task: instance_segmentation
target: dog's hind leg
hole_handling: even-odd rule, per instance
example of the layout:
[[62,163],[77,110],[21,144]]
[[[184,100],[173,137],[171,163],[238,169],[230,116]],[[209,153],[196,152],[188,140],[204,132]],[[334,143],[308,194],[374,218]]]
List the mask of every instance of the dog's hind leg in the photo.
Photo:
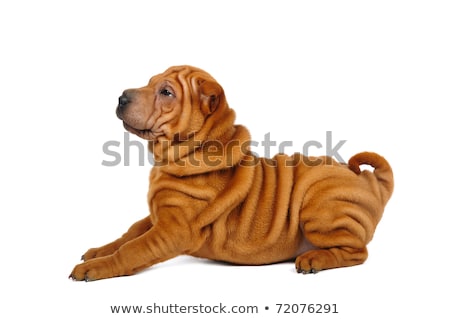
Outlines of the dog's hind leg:
[[91,248],[82,256],[82,260],[86,261],[94,258],[106,256],[113,254],[116,251],[124,244],[140,236],[149,230],[152,226],[149,215],[143,219],[135,223],[130,227],[126,233],[116,240],[103,246],[96,248]]
[[310,250],[297,257],[295,261],[297,272],[305,274],[310,273],[316,273],[321,270],[342,267],[351,266],[363,263],[367,259],[368,253],[365,247],[360,249],[348,247],[332,247],[334,248]]
[[351,266],[363,263],[367,259],[368,255],[366,246],[373,234],[374,226],[367,215],[353,205],[348,205],[354,207],[341,210],[339,214],[336,214],[337,207],[334,207],[335,213],[315,207],[314,211],[308,210],[301,213],[302,231],[306,241],[310,243],[310,249],[302,251],[296,259],[296,268],[299,273],[314,273],[326,269]]

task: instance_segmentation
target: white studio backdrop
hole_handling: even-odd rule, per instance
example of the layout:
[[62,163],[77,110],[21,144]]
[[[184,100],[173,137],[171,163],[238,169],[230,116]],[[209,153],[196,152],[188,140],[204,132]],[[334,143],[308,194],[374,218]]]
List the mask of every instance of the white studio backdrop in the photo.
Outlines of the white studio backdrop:
[[[147,312],[144,316],[196,318],[201,314],[149,314],[154,305],[258,306],[257,318],[316,316],[320,314],[296,313],[295,304],[335,304],[339,313],[319,317],[352,318],[406,317],[412,315],[442,318],[449,314],[444,297],[449,285],[446,227],[449,211],[447,202],[448,116],[450,78],[449,5],[446,1],[106,1],[43,1],[1,2],[0,39],[0,76],[2,109],[0,170],[1,180],[2,301],[0,312],[11,318],[38,316],[77,318],[84,316],[106,318],[143,316],[131,313],[113,314],[111,307],[136,305]],[[237,122],[246,125],[259,145],[253,150],[261,155],[275,155],[277,147],[265,149],[261,143],[268,134],[274,142],[292,141],[286,152],[302,152],[308,141],[318,141],[324,147],[308,149],[312,155],[325,154],[327,147],[345,140],[338,152],[346,160],[359,151],[377,151],[392,163],[397,187],[369,248],[369,260],[361,266],[327,271],[307,276],[296,274],[293,263],[256,267],[231,266],[187,257],[179,257],[133,276],[88,283],[71,282],[67,277],[79,258],[88,248],[104,244],[121,235],[133,222],[148,214],[146,199],[150,164],[139,165],[137,148],[130,148],[130,162],[108,167],[101,162],[110,159],[102,150],[107,141],[117,141],[125,147],[124,129],[114,113],[118,98],[124,89],[144,86],[152,75],[178,64],[190,64],[206,70],[224,87],[229,104],[237,112]],[[249,314],[227,314],[243,318]]]

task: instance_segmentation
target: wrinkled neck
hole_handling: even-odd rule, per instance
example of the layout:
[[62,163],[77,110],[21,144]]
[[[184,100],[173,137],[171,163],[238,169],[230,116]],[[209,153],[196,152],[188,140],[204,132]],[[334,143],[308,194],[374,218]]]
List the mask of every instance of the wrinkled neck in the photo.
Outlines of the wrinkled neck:
[[167,173],[179,176],[186,176],[219,170],[232,167],[241,161],[242,158],[250,152],[250,135],[248,131],[245,127],[238,125],[234,125],[235,114],[232,109],[227,108],[222,114],[213,114],[207,118],[201,130],[185,140],[176,142],[161,138],[154,142],[149,142],[149,150],[153,153],[155,160],[155,167],[159,167],[163,171]]

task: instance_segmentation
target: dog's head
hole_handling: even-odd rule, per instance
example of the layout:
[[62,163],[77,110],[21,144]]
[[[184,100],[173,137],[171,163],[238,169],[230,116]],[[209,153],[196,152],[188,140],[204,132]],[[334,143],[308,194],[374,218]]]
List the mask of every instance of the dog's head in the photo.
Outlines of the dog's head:
[[204,128],[207,118],[220,109],[228,109],[223,90],[211,75],[200,69],[189,66],[176,66],[170,68],[163,73],[152,77],[146,87],[125,90],[119,98],[116,114],[123,122],[125,129],[144,139],[154,142],[160,138],[171,141],[184,140],[198,133]]

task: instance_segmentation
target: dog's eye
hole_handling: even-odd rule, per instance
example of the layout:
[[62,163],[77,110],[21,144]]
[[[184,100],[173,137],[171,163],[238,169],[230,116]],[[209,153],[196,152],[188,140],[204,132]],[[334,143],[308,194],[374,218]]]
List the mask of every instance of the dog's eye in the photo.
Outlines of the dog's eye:
[[173,97],[174,95],[170,90],[166,89],[162,89],[161,91],[160,89],[160,94],[166,96]]

